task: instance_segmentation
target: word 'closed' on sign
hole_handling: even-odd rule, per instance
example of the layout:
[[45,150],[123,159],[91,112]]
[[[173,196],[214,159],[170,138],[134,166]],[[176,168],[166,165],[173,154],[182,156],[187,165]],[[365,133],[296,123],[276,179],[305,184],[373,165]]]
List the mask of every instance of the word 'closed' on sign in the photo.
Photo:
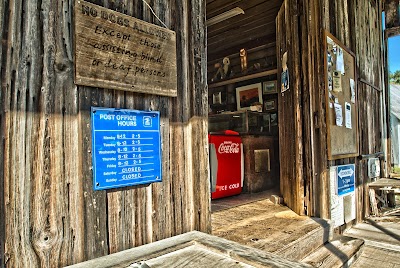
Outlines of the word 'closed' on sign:
[[80,0],[76,0],[75,5],[75,84],[107,88],[167,96],[177,96],[176,46],[176,37],[175,32],[105,8]]

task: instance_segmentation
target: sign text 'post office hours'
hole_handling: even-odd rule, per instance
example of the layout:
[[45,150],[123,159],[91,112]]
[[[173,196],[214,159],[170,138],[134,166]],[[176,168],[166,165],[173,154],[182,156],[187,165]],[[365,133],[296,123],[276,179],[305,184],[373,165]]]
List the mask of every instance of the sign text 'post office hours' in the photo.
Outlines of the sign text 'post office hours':
[[160,128],[160,119],[159,112],[150,112],[133,110],[92,107],[92,137],[93,159],[93,182],[95,190],[99,190],[157,182],[161,182],[161,151]]

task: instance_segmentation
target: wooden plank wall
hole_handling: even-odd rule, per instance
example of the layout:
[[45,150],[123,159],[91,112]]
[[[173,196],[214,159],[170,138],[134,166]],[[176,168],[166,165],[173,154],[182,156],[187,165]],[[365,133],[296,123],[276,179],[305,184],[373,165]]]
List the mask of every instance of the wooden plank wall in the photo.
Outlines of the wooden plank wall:
[[[1,72],[0,115],[1,133],[0,164],[0,240],[1,266],[10,267],[56,267],[76,263],[193,230],[210,232],[210,206],[208,172],[207,129],[207,94],[205,41],[205,1],[190,0],[184,1],[148,0],[155,12],[177,35],[178,97],[172,98],[97,88],[75,86],[73,82],[73,0],[53,1],[22,1],[6,0],[0,2],[0,31],[2,38],[2,47],[0,51]],[[145,110],[160,110],[162,119],[163,159],[163,182],[144,187],[130,187],[105,191],[92,191],[90,106],[118,107]],[[96,0],[90,2],[160,25],[141,0],[129,1]]]
[[326,141],[325,86],[324,67],[322,63],[324,55],[323,46],[323,30],[328,30],[356,54],[357,70],[359,79],[358,88],[359,123],[361,136],[360,141],[360,154],[379,153],[382,149],[381,105],[383,84],[383,63],[381,25],[381,7],[377,1],[369,1],[359,0],[355,1],[345,0],[334,1],[322,0],[305,0],[300,2],[302,13],[300,17],[302,42],[303,102],[304,134],[305,153],[304,160],[304,171],[306,183],[306,203],[308,214],[325,218],[330,216],[328,195],[329,184],[328,171],[330,166],[353,163],[357,165],[358,180],[357,184],[357,220],[360,220],[369,213],[367,203],[368,196],[365,188],[368,181],[367,177],[366,160],[360,161],[355,158],[349,158],[333,161],[327,161]]

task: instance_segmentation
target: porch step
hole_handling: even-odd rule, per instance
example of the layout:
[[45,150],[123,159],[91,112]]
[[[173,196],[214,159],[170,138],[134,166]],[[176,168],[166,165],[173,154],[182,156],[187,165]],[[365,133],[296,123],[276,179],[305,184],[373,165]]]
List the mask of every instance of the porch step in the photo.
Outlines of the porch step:
[[358,258],[361,254],[364,246],[364,240],[338,235],[334,239],[326,243],[317,250],[313,252],[308,256],[301,261],[303,263],[309,264],[315,267],[322,268],[333,268],[350,267]]
[[291,242],[287,244],[284,239],[279,240],[274,243],[270,245],[270,249],[269,251],[282,257],[295,261],[300,261],[312,252],[319,248],[331,239],[333,231],[331,227],[330,223],[325,220],[318,218],[311,218],[308,220],[320,225],[311,230],[304,235]]
[[294,261],[300,261],[311,252],[317,249],[331,238],[332,230],[328,221],[318,218],[313,218],[298,215],[288,208],[284,206],[277,205],[266,199],[212,213],[212,223],[213,227],[212,234],[233,241],[268,252],[273,253],[284,258]]
[[211,234],[268,252],[275,254],[293,261],[299,261],[313,251],[317,249],[330,239],[332,233],[329,222],[323,219],[300,216],[284,206],[277,205],[268,200],[262,200],[232,208],[216,212],[212,214],[213,230]]

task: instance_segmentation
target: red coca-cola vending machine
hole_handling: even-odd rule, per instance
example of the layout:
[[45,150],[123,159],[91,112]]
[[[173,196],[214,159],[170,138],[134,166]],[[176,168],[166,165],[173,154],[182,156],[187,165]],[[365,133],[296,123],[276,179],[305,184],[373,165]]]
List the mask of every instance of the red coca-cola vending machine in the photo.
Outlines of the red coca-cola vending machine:
[[222,133],[213,133],[209,134],[210,168],[211,190],[211,198],[214,199],[240,194],[243,186],[244,170],[244,166],[243,147],[241,138],[237,132],[227,130]]

